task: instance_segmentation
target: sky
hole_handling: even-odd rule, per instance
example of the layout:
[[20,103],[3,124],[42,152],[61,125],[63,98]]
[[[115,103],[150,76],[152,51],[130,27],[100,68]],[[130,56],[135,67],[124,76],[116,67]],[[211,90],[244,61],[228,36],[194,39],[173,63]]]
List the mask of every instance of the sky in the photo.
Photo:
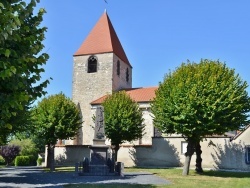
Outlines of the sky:
[[[190,61],[198,63],[201,59],[219,60],[226,63],[229,68],[235,69],[242,79],[250,84],[250,1],[248,0],[211,0],[207,1],[195,0],[108,0],[106,4],[104,0],[41,0],[36,8],[45,8],[46,12],[42,25],[48,28],[46,35],[44,52],[48,53],[50,57],[45,67],[45,72],[42,76],[42,80],[52,77],[53,79],[46,90],[49,95],[61,92],[65,93],[68,98],[72,96],[73,53],[75,53],[105,10],[106,10],[129,60],[133,68],[133,87],[143,87],[158,86],[159,82],[163,81],[164,76],[169,70],[173,71],[184,62]],[[250,93],[250,88],[248,87],[248,93]]]

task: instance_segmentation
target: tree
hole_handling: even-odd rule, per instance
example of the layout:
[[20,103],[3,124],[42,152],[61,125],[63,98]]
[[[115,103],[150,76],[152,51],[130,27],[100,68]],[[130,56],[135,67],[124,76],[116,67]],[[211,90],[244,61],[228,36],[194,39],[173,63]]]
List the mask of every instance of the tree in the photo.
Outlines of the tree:
[[[159,128],[162,132],[170,134],[176,133],[182,135],[188,143],[184,167],[183,170],[183,175],[188,175],[190,162],[193,153],[196,147],[199,155],[201,154],[200,147],[200,143],[206,136],[215,134],[222,135],[231,130],[236,130],[249,123],[248,118],[248,113],[250,109],[250,100],[246,89],[248,86],[246,82],[241,79],[234,69],[228,68],[225,63],[205,59],[200,61],[200,63],[192,63],[188,62],[183,64],[173,72],[169,72],[165,77],[163,82],[159,84],[159,88],[156,92],[156,96],[152,105],[152,111],[154,115],[154,125]],[[196,161],[201,163],[200,155]],[[201,168],[201,165],[197,164],[197,168]]]
[[7,166],[8,166],[12,163],[15,158],[19,153],[20,151],[20,147],[15,145],[4,145],[6,146],[1,146],[0,149],[0,155],[4,158],[6,165]]
[[103,103],[104,111],[105,133],[106,137],[111,140],[111,144],[114,148],[115,153],[114,160],[117,161],[117,154],[121,144],[127,141],[129,142],[143,137],[144,128],[142,114],[137,103],[132,100],[124,91],[119,91],[121,92],[116,92],[108,96]]
[[32,0],[27,4],[22,0],[4,0],[0,2],[0,67],[0,129],[5,131],[0,132],[0,141],[4,142],[9,133],[17,132],[19,129],[25,127],[19,127],[20,124],[16,122],[24,115],[23,111],[27,110],[30,104],[45,93],[44,88],[46,88],[50,80],[41,81],[41,73],[45,71],[42,67],[48,59],[48,54],[41,52],[45,45],[41,44],[45,37],[46,28],[40,26],[43,19],[44,9],[40,9],[36,16],[33,14],[34,8],[39,0]]
[[25,139],[21,139],[23,140],[15,139],[11,140],[9,144],[11,145],[15,145],[20,147],[20,152],[19,154],[23,156],[27,156],[31,155],[37,158],[38,156],[38,149],[33,141],[29,138]]
[[48,152],[47,161],[47,167],[51,167],[50,168],[52,172],[54,169],[54,147],[58,139],[66,139],[73,138],[81,127],[81,121],[80,112],[76,105],[67,97],[61,93],[60,94],[52,95],[45,98],[40,102],[37,105],[33,110],[33,117],[36,128],[36,133],[44,142],[47,146]]

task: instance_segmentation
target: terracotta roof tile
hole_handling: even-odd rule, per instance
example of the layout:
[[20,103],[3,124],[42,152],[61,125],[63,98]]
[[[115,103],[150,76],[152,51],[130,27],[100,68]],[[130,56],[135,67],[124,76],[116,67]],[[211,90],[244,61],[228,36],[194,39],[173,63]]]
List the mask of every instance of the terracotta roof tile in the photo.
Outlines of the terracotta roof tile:
[[[150,102],[155,96],[155,91],[156,91],[158,87],[149,87],[147,88],[135,88],[127,89],[125,90],[128,95],[135,101],[139,103],[146,102]],[[107,95],[106,95],[90,103],[93,105],[101,104],[106,99]]]
[[131,66],[122,46],[117,35],[109,18],[106,12],[104,12],[104,13],[100,18],[96,24],[87,37],[81,45],[79,49],[75,52],[74,56],[85,55],[103,53],[107,53],[112,52],[116,54],[119,58],[131,67]]

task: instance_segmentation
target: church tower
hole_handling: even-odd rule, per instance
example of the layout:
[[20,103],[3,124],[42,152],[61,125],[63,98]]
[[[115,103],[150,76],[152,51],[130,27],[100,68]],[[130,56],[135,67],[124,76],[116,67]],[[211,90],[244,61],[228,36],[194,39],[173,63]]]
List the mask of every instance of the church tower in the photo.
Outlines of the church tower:
[[125,53],[114,29],[108,15],[105,11],[87,37],[73,56],[74,61],[73,72],[73,90],[72,97],[74,102],[80,106],[83,124],[81,129],[77,137],[74,141],[67,141],[67,144],[82,145],[89,145],[93,144],[93,140],[94,132],[93,128],[94,124],[92,117],[95,110],[91,107],[90,103],[95,100],[113,91],[130,88],[132,88],[132,68]]

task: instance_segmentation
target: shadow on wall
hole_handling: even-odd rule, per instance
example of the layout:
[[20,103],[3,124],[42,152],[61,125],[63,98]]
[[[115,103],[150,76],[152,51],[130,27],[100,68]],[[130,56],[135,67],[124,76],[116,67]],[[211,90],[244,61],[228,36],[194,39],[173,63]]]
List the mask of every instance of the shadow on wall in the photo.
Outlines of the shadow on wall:
[[164,139],[165,138],[153,138],[152,142],[152,146],[136,146],[129,150],[129,153],[131,158],[136,166],[140,166],[165,167],[177,167],[182,166],[181,162],[180,161],[179,152],[178,154],[177,150],[174,145],[170,144],[170,142],[169,141]]
[[[80,145],[82,144],[82,140],[83,136],[82,128],[81,127],[78,131],[78,133],[76,137],[76,142],[78,143],[74,143]],[[79,109],[80,113],[80,117],[82,122],[83,122],[83,117],[80,105],[78,102],[77,107]]]
[[244,169],[245,163],[245,146],[244,144],[240,142],[238,143],[234,143],[227,140],[225,140],[225,144],[222,146],[221,144],[213,145],[214,146],[214,153],[211,154],[214,161],[216,165],[215,168],[220,169],[237,169],[241,170]]
[[58,166],[73,166],[78,162],[83,161],[84,158],[90,158],[90,149],[85,145],[67,145],[69,146],[62,147],[58,147],[56,148],[57,150],[55,157],[55,165]]

